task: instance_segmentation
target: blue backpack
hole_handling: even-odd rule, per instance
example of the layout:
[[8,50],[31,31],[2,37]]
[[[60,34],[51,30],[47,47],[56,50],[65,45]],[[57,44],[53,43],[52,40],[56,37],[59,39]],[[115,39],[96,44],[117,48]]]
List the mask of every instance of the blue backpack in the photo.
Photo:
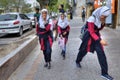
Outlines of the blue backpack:
[[87,32],[87,27],[88,29],[87,24],[86,22],[86,24],[82,26],[81,30],[80,39],[83,40],[83,38],[86,32]]
[[[88,30],[87,22],[86,24],[82,26],[81,31],[80,38],[82,41],[85,34]],[[93,14],[92,16],[95,18],[96,18]]]

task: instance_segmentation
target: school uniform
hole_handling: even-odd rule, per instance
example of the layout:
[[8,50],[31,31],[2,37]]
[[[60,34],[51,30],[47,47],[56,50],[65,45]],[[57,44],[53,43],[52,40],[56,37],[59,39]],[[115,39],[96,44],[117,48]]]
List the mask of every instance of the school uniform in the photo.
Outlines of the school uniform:
[[[64,43],[65,42],[64,50],[63,48],[61,55],[62,53],[64,57],[66,53],[66,46],[68,39],[70,28],[69,23],[66,17],[65,18],[63,21],[61,18],[59,18],[58,23],[58,32],[59,36],[62,35],[64,37],[62,38],[66,38],[65,39]],[[64,33],[64,32],[66,32],[65,36]]]
[[[58,26],[58,31],[59,35],[60,35],[64,36],[62,37],[65,38],[65,44],[67,44],[69,34],[70,28],[69,24],[68,26],[65,27],[67,28],[60,28],[62,27]],[[67,32],[65,36],[63,33],[65,32]]]
[[47,21],[48,21],[45,25],[43,19],[42,21],[42,16],[40,16],[39,25],[37,27],[37,33],[39,37],[40,47],[41,45],[41,50],[43,51],[44,57],[46,63],[51,62],[51,55],[52,51],[53,37],[51,28],[52,26],[51,22],[47,16]]
[[78,67],[81,67],[80,63],[85,55],[88,53],[86,52],[90,52],[94,53],[96,51],[98,59],[101,69],[101,75],[105,78],[109,80],[113,80],[113,79],[108,73],[108,66],[106,57],[103,46],[102,45],[100,42],[101,40],[101,36],[100,31],[104,28],[105,24],[102,24],[100,20],[100,16],[105,15],[103,16],[108,16],[110,13],[110,9],[108,7],[104,6],[105,7],[101,7],[95,10],[92,15],[93,16],[89,17],[86,24],[87,24],[87,28],[85,29],[87,29],[83,37],[82,42],[80,46],[76,61]]
[[45,29],[39,28],[39,33],[38,31],[39,36],[39,40],[41,47],[42,52],[43,51],[45,62],[50,62],[51,60],[52,44],[53,40],[52,39],[52,31],[50,31],[50,26],[52,25],[48,24]]
[[95,50],[97,53],[99,63],[101,67],[102,74],[108,74],[108,65],[106,59],[105,53],[103,47],[100,43],[101,37],[99,31],[103,29],[104,27],[104,25],[101,25],[101,27],[99,30],[96,25],[93,24],[95,23],[87,22],[88,30],[85,34],[84,38],[83,36],[83,41],[80,46],[78,55],[76,61],[77,63],[81,62],[83,58],[87,53],[88,52],[92,52],[93,54]]

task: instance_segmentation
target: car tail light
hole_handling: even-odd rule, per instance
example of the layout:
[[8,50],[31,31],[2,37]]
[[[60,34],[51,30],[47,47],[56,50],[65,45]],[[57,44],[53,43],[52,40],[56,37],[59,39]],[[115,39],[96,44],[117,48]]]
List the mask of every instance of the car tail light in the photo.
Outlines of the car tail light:
[[15,21],[13,24],[15,25],[20,23],[20,21]]

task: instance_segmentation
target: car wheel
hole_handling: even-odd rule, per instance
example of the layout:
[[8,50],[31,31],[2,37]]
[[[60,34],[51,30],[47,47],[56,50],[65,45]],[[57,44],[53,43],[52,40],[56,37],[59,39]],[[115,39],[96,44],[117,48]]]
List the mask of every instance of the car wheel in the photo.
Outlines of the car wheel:
[[18,34],[18,36],[22,36],[23,34],[23,28],[21,26]]
[[33,28],[35,28],[35,25],[33,25]]

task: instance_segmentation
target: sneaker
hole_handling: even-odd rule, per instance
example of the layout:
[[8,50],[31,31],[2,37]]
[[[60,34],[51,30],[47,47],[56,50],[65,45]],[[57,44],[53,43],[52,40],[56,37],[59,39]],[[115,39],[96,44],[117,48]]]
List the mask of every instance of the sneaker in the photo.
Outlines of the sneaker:
[[76,66],[79,68],[81,68],[81,64],[76,62]]
[[63,60],[65,60],[65,53],[63,56]]
[[101,75],[101,77],[106,79],[107,80],[113,80],[113,77],[109,76],[111,75],[104,74],[106,75]]

